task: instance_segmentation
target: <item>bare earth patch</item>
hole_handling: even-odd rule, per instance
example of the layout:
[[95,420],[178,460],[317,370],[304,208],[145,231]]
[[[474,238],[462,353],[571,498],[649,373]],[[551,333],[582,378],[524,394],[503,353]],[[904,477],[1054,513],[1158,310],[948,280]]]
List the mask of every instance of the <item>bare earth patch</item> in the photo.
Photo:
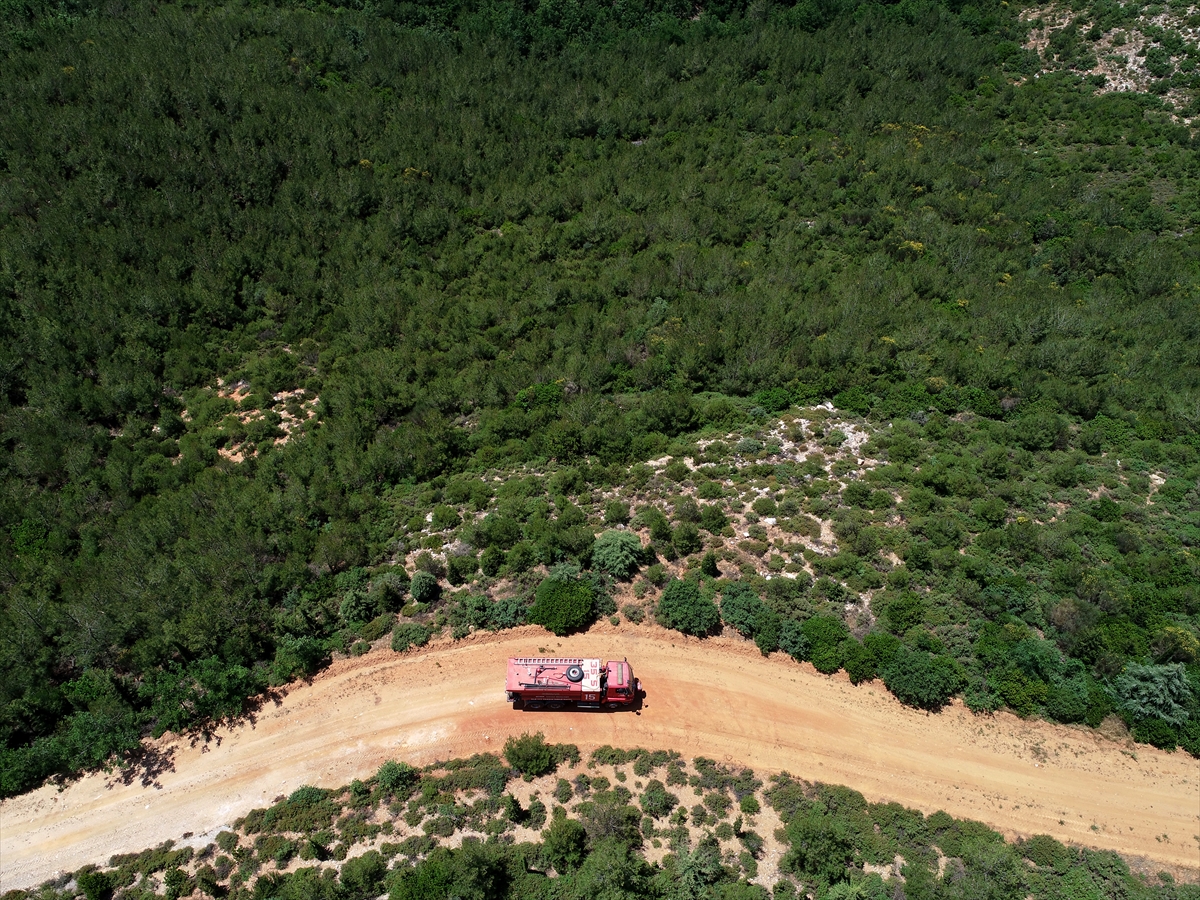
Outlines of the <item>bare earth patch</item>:
[[[1075,66],[1074,71],[1081,76],[1104,76],[1097,88],[1097,93],[1149,91],[1156,80],[1146,65],[1146,53],[1156,43],[1144,30],[1166,29],[1176,31],[1184,41],[1194,44],[1200,40],[1200,28],[1195,23],[1195,6],[1181,12],[1175,8],[1168,10],[1158,7],[1154,15],[1143,14],[1133,22],[1097,32],[1095,40],[1084,38],[1091,55],[1090,65]],[[1051,41],[1055,34],[1075,24],[1081,34],[1089,32],[1086,15],[1080,16],[1069,6],[1052,3],[1025,9],[1020,15],[1021,21],[1031,25],[1024,46],[1037,52],[1043,63],[1043,72],[1065,67],[1051,58]],[[1174,87],[1162,96],[1174,110],[1181,111],[1190,105],[1192,99],[1186,91]],[[1176,68],[1187,59],[1185,53],[1170,56],[1172,68]],[[1191,118],[1180,116],[1182,120],[1190,124]]]

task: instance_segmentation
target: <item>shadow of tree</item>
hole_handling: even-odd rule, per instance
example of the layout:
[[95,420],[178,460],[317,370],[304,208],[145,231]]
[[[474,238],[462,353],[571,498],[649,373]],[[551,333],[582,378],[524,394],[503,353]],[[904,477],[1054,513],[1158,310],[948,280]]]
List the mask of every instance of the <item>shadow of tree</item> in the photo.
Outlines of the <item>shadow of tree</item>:
[[[175,771],[176,746],[156,747],[143,741],[138,748],[126,754],[118,764],[116,772],[106,785],[111,788],[119,784],[128,786],[138,782],[143,786],[161,788],[160,777],[163,773]],[[210,744],[221,745],[222,738],[218,731],[248,724],[253,728],[257,723],[258,715],[266,705],[281,706],[284,692],[275,688],[269,688],[262,693],[248,700],[239,714],[198,722],[178,736],[186,741],[191,749],[202,743],[202,752],[207,752]]]
[[175,755],[175,747],[158,748],[143,744],[139,749],[128,754],[112,779],[109,780],[108,787],[114,787],[117,783],[128,786],[137,781],[144,787],[162,788],[158,778],[164,773],[175,771],[174,759]]

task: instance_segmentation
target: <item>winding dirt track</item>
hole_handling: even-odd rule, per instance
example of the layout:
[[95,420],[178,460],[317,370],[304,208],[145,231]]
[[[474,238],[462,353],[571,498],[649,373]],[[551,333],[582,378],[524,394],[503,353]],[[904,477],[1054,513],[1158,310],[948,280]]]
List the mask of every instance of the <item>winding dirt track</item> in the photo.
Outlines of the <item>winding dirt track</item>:
[[[1007,714],[981,719],[958,705],[933,716],[901,707],[880,685],[853,686],[841,678],[826,678],[777,654],[765,660],[748,643],[717,638],[699,642],[651,626],[614,628],[603,622],[587,634],[559,640],[534,627],[429,648],[423,653],[399,656],[385,650],[335,664],[309,685],[296,686],[280,702],[263,707],[255,722],[220,732],[210,745],[166,738],[156,746],[173,764],[150,784],[94,774],[59,792],[51,786],[0,804],[0,890],[30,887],[60,872],[192,832],[199,844],[240,815],[306,783],[333,787],[370,774],[388,757],[419,764],[501,748],[507,735],[542,729],[549,740],[575,742],[585,751],[603,744],[677,749],[685,755],[745,763],[764,775],[784,769],[800,777],[853,786],[872,800],[895,800],[912,807],[978,819],[1009,834],[1047,833],[1064,840],[1141,856],[1200,876],[1200,765],[1181,751],[1172,754],[1108,741],[1084,730],[1020,720]],[[509,656],[538,654],[539,648],[561,655],[628,657],[649,693],[644,710],[635,713],[515,712],[503,699],[504,660]]]

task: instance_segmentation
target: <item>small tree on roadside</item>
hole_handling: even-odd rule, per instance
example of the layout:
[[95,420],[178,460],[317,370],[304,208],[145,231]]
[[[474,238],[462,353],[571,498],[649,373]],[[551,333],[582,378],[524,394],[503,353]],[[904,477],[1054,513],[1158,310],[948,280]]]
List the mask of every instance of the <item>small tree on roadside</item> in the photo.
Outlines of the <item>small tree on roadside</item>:
[[855,685],[874,678],[877,673],[877,662],[871,651],[858,641],[851,638],[844,641],[842,645],[843,665],[851,680]]
[[883,677],[886,687],[904,704],[933,711],[940,710],[963,685],[964,681],[961,669],[954,659],[921,651],[915,651],[901,647],[884,670]]
[[754,638],[761,618],[767,607],[749,585],[739,581],[727,585],[722,592],[721,615],[726,624],[730,625],[745,637]]
[[594,590],[587,581],[547,578],[538,586],[535,602],[528,612],[527,621],[542,625],[557,636],[562,636],[586,627],[594,619]]
[[780,648],[798,662],[808,660],[811,651],[811,647],[805,634],[801,623],[791,619],[787,619],[782,621],[779,633],[778,644]]
[[684,633],[699,636],[710,634],[719,628],[721,619],[717,608],[710,599],[702,595],[698,586],[693,582],[674,579],[665,586],[656,611],[656,618],[660,625],[678,630]]
[[389,760],[383,764],[377,772],[376,779],[379,788],[387,794],[400,798],[407,798],[421,778],[419,770],[406,763]]
[[817,670],[825,674],[831,674],[839,670],[843,663],[843,642],[849,638],[849,632],[842,619],[829,615],[818,615],[808,620],[801,626],[811,648],[810,658]]
[[113,874],[101,872],[92,867],[80,871],[76,876],[76,883],[85,896],[86,900],[110,900],[115,886]]
[[556,769],[554,749],[545,742],[544,734],[539,732],[532,735],[526,733],[518,737],[511,737],[506,741],[503,753],[510,765],[524,776],[531,777],[539,777]]
[[1193,698],[1186,674],[1184,664],[1152,665],[1129,664],[1115,681],[1113,694],[1121,707],[1131,718],[1158,718],[1172,725],[1180,725],[1187,717]]
[[413,647],[420,647],[427,643],[432,634],[432,630],[429,626],[419,623],[402,623],[395,624],[392,632],[391,647],[395,652],[403,652]]

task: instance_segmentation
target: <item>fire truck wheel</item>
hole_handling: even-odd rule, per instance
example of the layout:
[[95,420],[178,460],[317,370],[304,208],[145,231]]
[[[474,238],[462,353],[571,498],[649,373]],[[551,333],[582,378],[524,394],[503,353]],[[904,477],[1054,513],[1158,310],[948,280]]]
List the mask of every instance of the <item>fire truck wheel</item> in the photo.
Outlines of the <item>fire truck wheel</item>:
[[576,684],[584,679],[584,673],[581,667],[577,665],[571,665],[566,671],[566,676],[569,681]]
[[529,700],[524,703],[524,708],[526,709],[533,710],[540,709],[543,705],[542,701],[534,700]]
[[561,701],[553,700],[548,703],[550,709],[562,709],[565,704]]

